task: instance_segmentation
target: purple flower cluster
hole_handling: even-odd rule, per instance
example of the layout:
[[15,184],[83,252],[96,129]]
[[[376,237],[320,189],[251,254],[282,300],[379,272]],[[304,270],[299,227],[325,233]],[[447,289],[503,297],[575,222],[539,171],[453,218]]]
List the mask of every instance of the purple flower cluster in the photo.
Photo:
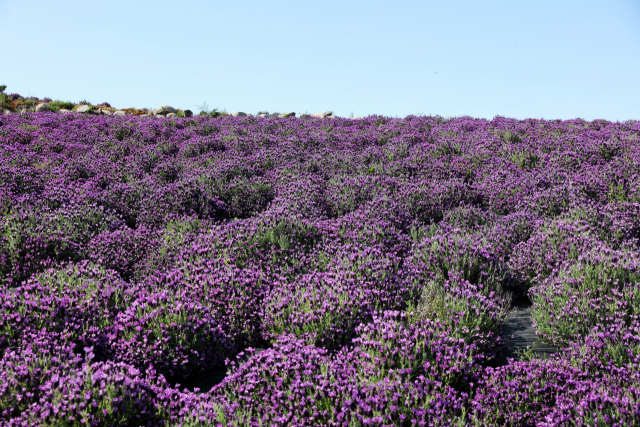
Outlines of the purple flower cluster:
[[[0,116],[0,425],[169,425],[174,426],[343,425],[513,425],[637,425],[640,419],[640,122],[522,120],[425,117],[346,119],[231,117],[177,118],[30,113]],[[547,360],[525,354],[501,367],[498,356],[506,344],[502,329],[513,299],[529,299],[538,337],[562,350]],[[190,392],[165,379],[189,379],[228,363],[228,376],[208,393]]]

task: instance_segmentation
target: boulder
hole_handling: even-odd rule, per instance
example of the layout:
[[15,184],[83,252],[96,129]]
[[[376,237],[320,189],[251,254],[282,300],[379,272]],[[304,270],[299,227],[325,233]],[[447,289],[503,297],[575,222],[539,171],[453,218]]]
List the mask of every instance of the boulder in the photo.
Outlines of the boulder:
[[323,113],[317,112],[319,113],[315,113],[311,116],[314,117],[321,118],[325,118],[327,114]]
[[90,106],[88,105],[80,105],[76,110],[76,112],[81,113],[87,113],[90,108]]
[[333,115],[333,111],[327,111],[323,114],[325,114],[325,116],[329,116]]
[[246,113],[242,112],[236,112],[232,115],[235,117],[246,117],[247,115]]
[[3,115],[7,115],[11,114],[11,111],[7,109],[4,109],[3,111]]
[[126,112],[124,111],[119,110],[115,112],[114,111],[114,115],[119,116],[126,116]]
[[64,114],[72,113],[72,111],[67,109],[59,109],[58,112]]
[[177,116],[177,114],[175,113],[169,113],[165,116],[168,118],[172,118]]
[[336,118],[338,117],[332,114],[330,115],[325,116],[328,118]]
[[51,108],[50,108],[48,103],[44,102],[46,103],[40,103],[35,107],[35,111],[38,112],[47,112],[51,111]]
[[177,113],[177,110],[174,108],[168,105],[164,105],[155,111],[159,114],[164,115],[171,113]]
[[282,118],[295,117],[296,113],[292,112],[288,113],[285,113],[281,115]]
[[107,110],[99,109],[99,113],[105,115],[113,115],[113,113],[111,111]]
[[355,117],[350,118],[353,120],[359,120],[363,119],[363,117],[357,116]]
[[184,116],[185,118],[189,118],[193,116],[193,112],[190,110],[184,110]]
[[268,114],[266,113],[262,113],[257,115],[259,116],[257,117],[267,118],[268,116]]

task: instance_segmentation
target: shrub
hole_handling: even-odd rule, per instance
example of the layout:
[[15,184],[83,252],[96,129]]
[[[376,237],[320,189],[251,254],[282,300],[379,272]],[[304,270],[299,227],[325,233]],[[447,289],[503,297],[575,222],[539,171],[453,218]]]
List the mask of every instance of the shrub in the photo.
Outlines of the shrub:
[[54,101],[49,103],[50,108],[55,111],[62,109],[73,110],[75,106],[74,105],[74,104],[70,102],[60,101]]

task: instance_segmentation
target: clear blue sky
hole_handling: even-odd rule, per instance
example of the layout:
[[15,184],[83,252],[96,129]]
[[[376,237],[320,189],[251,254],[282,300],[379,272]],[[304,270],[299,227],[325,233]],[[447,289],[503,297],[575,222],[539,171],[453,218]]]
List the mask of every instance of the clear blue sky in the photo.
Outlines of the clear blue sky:
[[6,92],[71,101],[109,102],[115,108],[172,106],[198,112],[204,101],[212,108],[255,113],[261,110],[298,113],[331,110],[343,117],[377,114],[402,117],[418,113],[449,116],[567,119],[573,118],[621,120],[640,119],[640,0],[501,0],[341,1],[170,1],[116,0],[102,1],[0,0],[0,84],[9,85]]

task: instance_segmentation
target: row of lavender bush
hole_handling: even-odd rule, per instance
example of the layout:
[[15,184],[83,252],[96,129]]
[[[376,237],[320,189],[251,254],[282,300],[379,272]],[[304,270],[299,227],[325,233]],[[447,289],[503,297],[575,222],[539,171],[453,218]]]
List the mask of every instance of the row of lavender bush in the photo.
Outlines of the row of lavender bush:
[[[176,119],[28,113],[0,117],[0,419],[3,425],[301,425],[541,425],[638,425],[640,421],[640,280],[638,242],[640,235],[640,122],[518,120],[426,117],[345,119],[234,117]],[[502,326],[512,298],[530,296],[537,332],[563,350],[547,361],[526,358],[498,368],[495,355],[503,348]],[[243,359],[211,393],[195,393],[169,383],[166,378],[189,377],[228,361]]]

